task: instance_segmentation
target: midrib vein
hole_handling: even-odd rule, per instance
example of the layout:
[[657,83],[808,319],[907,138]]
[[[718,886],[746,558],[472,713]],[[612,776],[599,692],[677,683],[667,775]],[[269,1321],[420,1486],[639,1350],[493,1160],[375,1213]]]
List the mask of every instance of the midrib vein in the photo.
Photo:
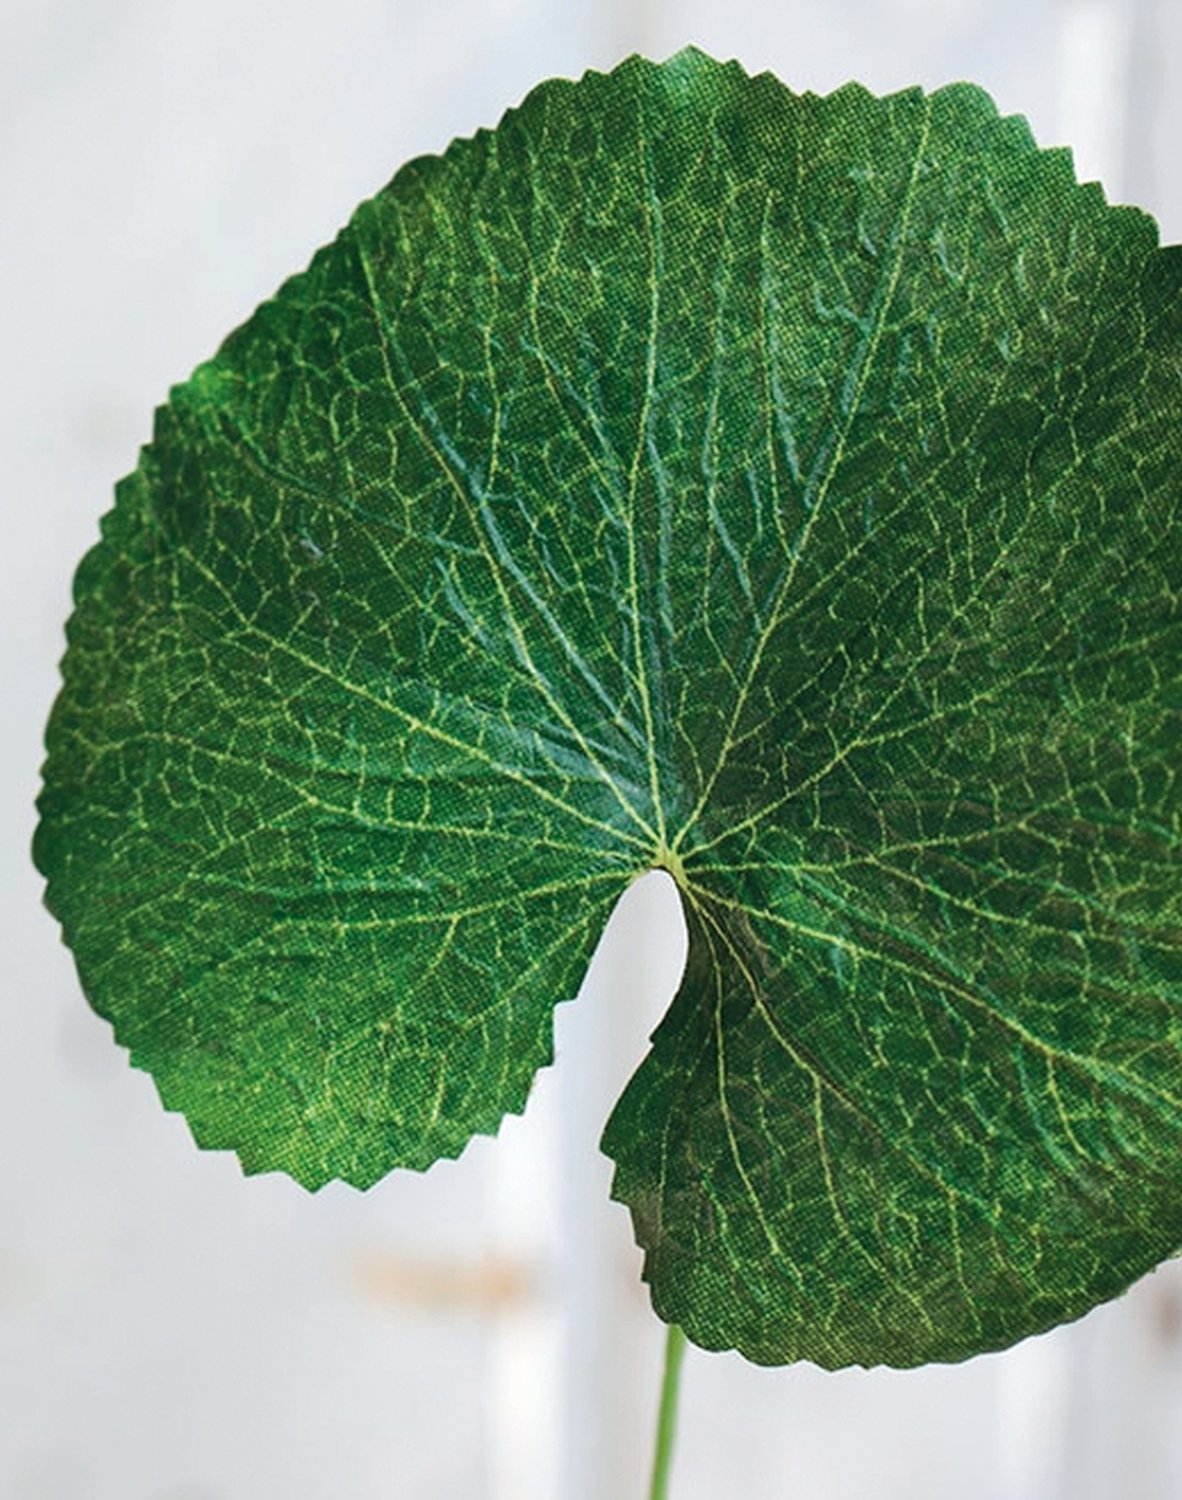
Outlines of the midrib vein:
[[666,826],[657,765],[655,731],[639,604],[639,567],[637,549],[637,503],[644,456],[648,442],[656,374],[656,352],[659,321],[659,278],[661,269],[660,210],[652,182],[652,167],[646,145],[644,113],[640,105],[638,130],[649,257],[649,319],[646,344],[644,390],[630,471],[626,522],[628,538],[628,580],[637,687],[641,705],[647,749],[650,794],[657,823],[656,831],[659,851],[666,849]]
[[760,633],[729,719],[715,765],[690,813],[672,843],[672,852],[678,852],[706,807],[735,742],[736,733],[771,637],[783,618],[783,608],[845,452],[845,446],[857,416],[901,276],[908,228],[930,130],[931,102],[925,98],[924,117],[908,183],[894,231],[894,257],[889,271],[876,288],[878,308],[872,307],[868,326],[848,371],[844,387],[845,411],[827,449],[823,447],[814,463],[802,497],[808,516]]

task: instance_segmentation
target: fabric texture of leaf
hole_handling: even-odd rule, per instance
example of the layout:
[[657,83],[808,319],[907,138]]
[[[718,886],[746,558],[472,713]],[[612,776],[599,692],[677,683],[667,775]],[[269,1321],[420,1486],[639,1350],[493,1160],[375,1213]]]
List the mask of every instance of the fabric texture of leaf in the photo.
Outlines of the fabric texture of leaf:
[[690,935],[686,975],[603,1137],[639,1237],[657,1312],[700,1344],[771,1362],[919,1364],[1002,1346],[1108,1299],[1182,1243],[1182,915],[1179,888],[1182,260],[1139,211],[1115,208],[968,84],[877,99],[854,85],[821,99],[692,53],[540,86],[496,128],[408,166],[172,396],[78,577],[61,693],[51,721],[36,855],[90,1000],[205,1146],[234,1148],[246,1169],[368,1186],[395,1166],[424,1167],[523,1107],[536,1069],[550,1060],[553,1005],[574,995],[608,913],[631,879],[657,865],[677,880]]

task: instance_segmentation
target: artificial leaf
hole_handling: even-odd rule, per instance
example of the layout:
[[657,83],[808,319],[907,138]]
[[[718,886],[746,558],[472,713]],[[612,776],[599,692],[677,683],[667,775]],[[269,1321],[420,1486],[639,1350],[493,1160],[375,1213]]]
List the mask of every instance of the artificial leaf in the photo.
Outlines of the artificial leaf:
[[637,873],[663,866],[681,890],[690,948],[681,988],[605,1131],[618,1197],[631,1206],[657,1310],[698,1342],[763,1360],[911,1364],[1000,1346],[1112,1296],[1182,1241],[1182,940],[1178,874],[1182,261],[1139,212],[1114,208],[970,85],[877,98],[853,85],[821,99],[692,53],[543,85],[493,130],[408,166],[172,396],[78,577],[62,693],[52,717],[37,857],[90,999],[203,1145],[234,1148],[247,1168],[368,1185],[397,1164],[422,1167],[523,1106],[535,1069],[550,1058],[552,1006],[573,994],[610,908]]

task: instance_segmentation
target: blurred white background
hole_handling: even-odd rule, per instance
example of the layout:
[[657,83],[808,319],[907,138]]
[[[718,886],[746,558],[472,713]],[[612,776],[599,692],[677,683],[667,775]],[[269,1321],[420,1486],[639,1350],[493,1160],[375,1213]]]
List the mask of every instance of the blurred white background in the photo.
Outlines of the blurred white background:
[[[877,90],[970,77],[988,86],[1003,110],[1027,114],[1042,144],[1073,143],[1080,174],[1157,213],[1166,240],[1182,239],[1182,10],[1174,0],[550,0],[0,0],[0,425],[4,483],[2,819],[4,984],[0,1062],[0,1495],[6,1500],[627,1500],[645,1493],[662,1332],[649,1313],[625,1211],[607,1202],[609,1167],[595,1149],[600,1128],[677,980],[681,939],[671,886],[655,875],[629,893],[578,1003],[558,1012],[559,1064],[540,1079],[526,1117],[423,1176],[396,1174],[364,1196],[338,1186],[312,1198],[283,1178],[243,1180],[233,1157],[199,1153],[84,1005],[28,859],[42,726],[53,695],[72,570],[149,429],[152,407],[407,158],[493,122],[539,78],[608,66],[633,49],[661,57],[689,42],[819,92],[856,76]],[[691,1349],[685,1375],[675,1500],[950,1500],[1182,1500],[1182,1266],[1175,1264],[1076,1326],[963,1366],[907,1373],[761,1369]]]

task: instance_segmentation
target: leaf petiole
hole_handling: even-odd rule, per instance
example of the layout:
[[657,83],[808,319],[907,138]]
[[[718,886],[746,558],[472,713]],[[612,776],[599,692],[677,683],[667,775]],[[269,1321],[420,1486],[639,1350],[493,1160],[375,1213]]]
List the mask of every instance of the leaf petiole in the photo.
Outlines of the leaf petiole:
[[664,1364],[649,1500],[666,1500],[674,1446],[681,1367],[686,1345],[686,1336],[680,1327],[671,1324],[668,1328],[665,1345]]

